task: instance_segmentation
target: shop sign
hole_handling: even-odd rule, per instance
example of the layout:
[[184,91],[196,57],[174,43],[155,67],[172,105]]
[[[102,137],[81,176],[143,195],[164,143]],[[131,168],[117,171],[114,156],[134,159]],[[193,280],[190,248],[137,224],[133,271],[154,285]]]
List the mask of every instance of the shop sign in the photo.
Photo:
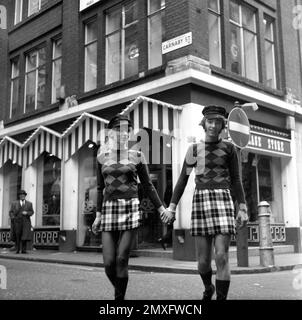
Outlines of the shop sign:
[[39,230],[34,230],[34,240],[33,244],[36,245],[50,246],[59,245],[59,230],[45,229],[41,229]]
[[192,44],[192,32],[188,32],[188,33],[182,35],[166,41],[162,43],[162,54],[166,54],[167,53],[175,50],[189,45]]
[[279,139],[278,137],[274,137],[258,133],[251,131],[249,142],[247,147],[250,147],[254,149],[263,150],[272,153],[282,154],[290,156],[291,155],[290,140],[286,139]]
[[96,3],[100,1],[101,0],[80,0],[80,11],[82,11],[87,8]]
[[0,243],[2,244],[6,244],[10,243],[10,230],[8,229],[9,230],[5,229],[7,230],[2,229],[4,230],[0,230]]
[[[285,225],[283,224],[271,224],[271,231],[272,241],[275,242],[285,242],[286,240],[286,234]],[[259,227],[258,223],[251,223],[247,225],[248,231],[248,242],[251,243],[259,243],[260,240],[259,235]],[[232,240],[235,241],[235,237],[233,237]]]

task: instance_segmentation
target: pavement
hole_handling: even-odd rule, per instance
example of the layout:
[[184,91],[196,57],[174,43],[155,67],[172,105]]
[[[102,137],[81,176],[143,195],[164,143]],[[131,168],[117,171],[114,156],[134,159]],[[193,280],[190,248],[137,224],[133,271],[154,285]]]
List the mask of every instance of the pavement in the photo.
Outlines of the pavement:
[[[0,259],[11,259],[36,262],[53,263],[88,266],[93,267],[104,267],[102,252],[86,252],[82,251],[64,252],[56,250],[35,249],[30,251],[26,254],[18,254],[6,248],[0,248]],[[129,270],[138,270],[148,272],[177,273],[188,274],[196,274],[197,264],[195,261],[190,261],[174,260],[171,249],[164,250],[156,248],[148,253],[146,249],[144,254],[138,254],[132,250],[129,261]],[[302,268],[302,253],[284,253],[280,254],[274,254],[275,265],[267,266],[261,266],[259,255],[248,256],[248,266],[243,267],[238,266],[237,259],[233,254],[229,260],[232,274],[241,274],[260,273],[290,270],[297,268]],[[215,274],[216,269],[214,260],[211,265]]]

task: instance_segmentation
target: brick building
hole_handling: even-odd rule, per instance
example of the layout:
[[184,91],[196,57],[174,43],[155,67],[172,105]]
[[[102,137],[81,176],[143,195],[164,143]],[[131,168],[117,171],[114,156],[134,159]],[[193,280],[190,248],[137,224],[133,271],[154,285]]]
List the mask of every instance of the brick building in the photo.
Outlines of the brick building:
[[[249,240],[251,245],[258,244],[257,204],[264,200],[270,203],[272,210],[271,218],[273,237],[276,244],[293,244],[296,251],[301,251],[302,201],[301,197],[302,155],[301,63],[302,59],[299,1],[257,0],[236,1],[204,0],[191,1],[183,0],[101,0],[1,0],[0,4],[7,9],[7,29],[0,29],[0,119],[0,210],[1,245],[8,244],[9,219],[8,214],[10,202],[15,199],[19,188],[25,188],[36,212],[32,219],[35,247],[53,247],[65,250],[100,247],[100,238],[92,235],[90,227],[95,215],[96,185],[96,172],[95,159],[98,147],[104,143],[103,130],[111,116],[122,111],[134,120],[134,135],[148,139],[148,144],[140,145],[149,159],[151,176],[163,200],[176,182],[188,144],[201,138],[203,133],[199,125],[202,108],[209,104],[223,104],[230,113],[236,100],[241,104],[255,101],[260,108],[255,112],[246,109],[251,125],[251,136],[249,144],[242,153],[242,175],[250,213]],[[189,233],[191,200],[194,185],[191,177],[178,209],[173,235],[182,235],[186,241],[180,244],[175,236],[172,247],[176,259],[192,259],[194,255],[194,242]],[[147,196],[140,194],[144,215],[136,246],[140,247],[154,245],[164,229]]]

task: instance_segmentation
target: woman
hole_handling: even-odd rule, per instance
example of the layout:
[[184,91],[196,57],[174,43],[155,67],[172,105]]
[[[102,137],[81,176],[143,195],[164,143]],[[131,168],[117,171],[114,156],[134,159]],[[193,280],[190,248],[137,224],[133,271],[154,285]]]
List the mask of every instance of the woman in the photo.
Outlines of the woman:
[[92,226],[93,233],[101,231],[102,235],[103,255],[105,268],[105,272],[115,289],[115,300],[124,300],[125,295],[128,282],[128,262],[131,247],[141,220],[141,214],[139,209],[138,190],[138,177],[143,187],[160,214],[164,213],[165,209],[150,179],[147,165],[143,153],[128,148],[129,132],[132,126],[131,122],[126,116],[118,115],[111,119],[108,125],[108,140],[107,149],[98,153],[97,160],[97,169],[98,197],[96,218]]
[[231,237],[236,231],[234,208],[230,190],[234,189],[239,208],[237,218],[238,227],[242,227],[248,218],[244,192],[240,178],[236,150],[233,144],[220,138],[220,133],[225,127],[226,110],[222,107],[210,105],[204,108],[203,112],[204,116],[201,123],[205,131],[205,141],[189,146],[181,173],[173,193],[170,205],[164,216],[163,223],[174,219],[176,207],[184,191],[190,174],[194,167],[196,175],[195,180],[196,185],[193,198],[192,205],[191,227],[190,232],[195,237],[198,256],[198,271],[206,288],[203,294],[203,300],[211,300],[215,291],[215,287],[212,283],[211,255],[213,242],[215,249],[215,259],[217,270],[216,276],[216,290],[217,300],[226,300],[230,283],[230,272],[228,258],[228,253]]

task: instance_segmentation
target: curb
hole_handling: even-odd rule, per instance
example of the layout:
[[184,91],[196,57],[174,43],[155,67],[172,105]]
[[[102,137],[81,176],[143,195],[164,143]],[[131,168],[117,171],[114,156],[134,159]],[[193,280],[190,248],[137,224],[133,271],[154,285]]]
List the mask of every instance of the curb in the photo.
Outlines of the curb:
[[[15,260],[27,261],[31,262],[50,263],[56,264],[75,265],[90,267],[104,268],[104,263],[100,262],[94,262],[63,260],[42,258],[27,256],[9,256],[0,254],[0,259]],[[147,265],[137,265],[129,264],[129,270],[141,271],[150,272],[167,273],[188,274],[198,274],[196,269],[169,267],[153,266]],[[290,265],[281,266],[259,267],[239,269],[237,270],[235,269],[231,270],[231,274],[251,274],[264,273],[286,271],[291,270],[297,267],[302,267],[302,264],[294,264]],[[216,274],[216,270],[213,270],[213,274]]]

